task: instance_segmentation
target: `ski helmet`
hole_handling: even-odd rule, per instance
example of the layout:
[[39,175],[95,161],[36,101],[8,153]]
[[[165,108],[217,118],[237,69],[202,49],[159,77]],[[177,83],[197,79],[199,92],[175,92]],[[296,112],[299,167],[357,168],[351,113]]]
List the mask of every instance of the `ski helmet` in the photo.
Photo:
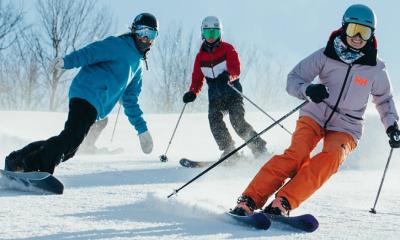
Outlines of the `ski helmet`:
[[219,34],[221,34],[222,28],[222,24],[218,18],[214,16],[208,16],[202,20],[201,28],[202,38],[205,39],[204,33],[205,29],[219,29]]
[[[156,37],[158,36],[159,24],[155,16],[149,13],[142,13],[135,17],[135,18],[132,24],[131,31],[134,36],[135,44],[137,48],[140,52],[146,53],[149,50],[153,43]],[[138,38],[142,39],[143,37],[147,37],[147,41],[143,41]]]
[[369,27],[373,30],[375,30],[377,20],[375,15],[372,9],[365,5],[359,4],[354,4],[349,7],[345,12],[343,16],[342,22],[343,26],[346,24],[350,23],[354,23],[364,25]]
[[201,29],[210,28],[215,28],[223,30],[222,29],[222,24],[218,18],[214,16],[207,16],[207,17],[203,19],[201,27]]
[[138,15],[137,15],[134,20],[132,24],[131,31],[133,32],[138,29],[142,27],[146,27],[151,28],[157,31],[158,33],[159,29],[159,23],[155,16],[149,13],[142,13]]

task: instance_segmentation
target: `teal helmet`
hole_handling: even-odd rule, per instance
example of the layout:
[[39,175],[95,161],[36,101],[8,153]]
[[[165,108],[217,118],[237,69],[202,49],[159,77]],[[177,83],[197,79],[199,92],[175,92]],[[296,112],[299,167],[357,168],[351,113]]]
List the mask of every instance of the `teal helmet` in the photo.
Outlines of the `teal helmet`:
[[369,27],[375,30],[377,22],[376,16],[375,15],[372,9],[365,5],[359,4],[354,4],[349,7],[344,13],[342,22],[343,26],[346,24],[350,23],[354,23],[364,25]]

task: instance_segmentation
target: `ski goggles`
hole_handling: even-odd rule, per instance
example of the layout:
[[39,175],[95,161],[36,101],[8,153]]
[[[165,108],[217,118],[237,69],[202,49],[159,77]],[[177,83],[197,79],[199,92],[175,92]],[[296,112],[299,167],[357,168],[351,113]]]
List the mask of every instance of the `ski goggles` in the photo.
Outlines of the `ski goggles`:
[[134,31],[134,32],[139,38],[143,38],[146,37],[150,40],[154,40],[158,35],[158,31],[156,29],[148,27],[149,26],[137,26]]
[[202,34],[205,39],[211,39],[209,38],[217,39],[219,38],[221,33],[220,29],[216,28],[205,28],[202,30]]
[[369,40],[371,37],[373,32],[371,28],[366,26],[354,23],[349,23],[347,26],[346,30],[346,34],[347,36],[352,38],[358,35],[365,41]]

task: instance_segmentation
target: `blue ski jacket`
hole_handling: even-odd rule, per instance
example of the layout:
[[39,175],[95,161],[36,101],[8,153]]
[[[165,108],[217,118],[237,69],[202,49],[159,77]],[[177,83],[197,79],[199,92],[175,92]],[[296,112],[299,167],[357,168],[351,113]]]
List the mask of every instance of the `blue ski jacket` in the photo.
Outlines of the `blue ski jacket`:
[[124,111],[130,122],[139,134],[148,130],[147,125],[142,116],[143,113],[138,102],[138,98],[141,91],[142,81],[142,70],[141,61],[143,54],[139,52],[135,46],[133,38],[128,34],[117,37],[112,36],[103,40],[92,43],[81,49],[75,51],[69,54],[64,57],[64,69],[69,69],[81,67],[80,71],[73,80],[69,92],[69,99],[74,98],[81,98],[86,100],[96,108],[98,114],[97,118],[101,119],[107,116],[121,98],[124,107]]

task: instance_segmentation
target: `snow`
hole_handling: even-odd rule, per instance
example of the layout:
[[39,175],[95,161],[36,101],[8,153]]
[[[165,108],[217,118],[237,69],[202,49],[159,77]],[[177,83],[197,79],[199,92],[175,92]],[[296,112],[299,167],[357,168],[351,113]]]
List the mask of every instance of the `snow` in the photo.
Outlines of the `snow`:
[[[276,224],[268,231],[261,231],[239,225],[223,213],[235,205],[235,201],[266,159],[253,160],[248,149],[243,150],[246,158],[236,166],[227,167],[219,166],[209,172],[171,198],[166,197],[203,170],[181,168],[178,162],[182,156],[200,160],[215,160],[220,154],[210,132],[206,113],[184,114],[168,153],[169,162],[163,164],[159,160],[159,155],[163,155],[179,114],[145,114],[155,143],[154,152],[145,156],[141,151],[136,133],[125,117],[120,117],[113,142],[110,141],[116,115],[111,115],[109,123],[96,146],[114,148],[121,147],[126,151],[116,155],[78,155],[57,167],[55,174],[65,185],[64,195],[46,195],[9,190],[5,184],[0,189],[0,239],[267,239],[398,239],[400,232],[400,213],[399,158],[398,149],[394,151],[379,200],[376,209],[378,213],[374,215],[368,212],[374,202],[389,152],[387,138],[377,115],[373,110],[367,113],[365,135],[355,152],[348,158],[341,170],[299,208],[293,211],[293,215],[311,213],[317,217],[321,227],[314,233],[295,232]],[[66,113],[28,112],[0,112],[0,166],[4,164],[3,159],[11,151],[22,147],[32,141],[47,138],[60,132],[66,118]],[[263,135],[271,152],[281,153],[289,143],[290,135],[277,126]],[[259,112],[248,112],[245,118],[260,132],[272,122]],[[282,122],[290,131],[294,128],[297,113]],[[269,113],[277,119],[290,110]],[[230,130],[238,146],[243,142]]]

